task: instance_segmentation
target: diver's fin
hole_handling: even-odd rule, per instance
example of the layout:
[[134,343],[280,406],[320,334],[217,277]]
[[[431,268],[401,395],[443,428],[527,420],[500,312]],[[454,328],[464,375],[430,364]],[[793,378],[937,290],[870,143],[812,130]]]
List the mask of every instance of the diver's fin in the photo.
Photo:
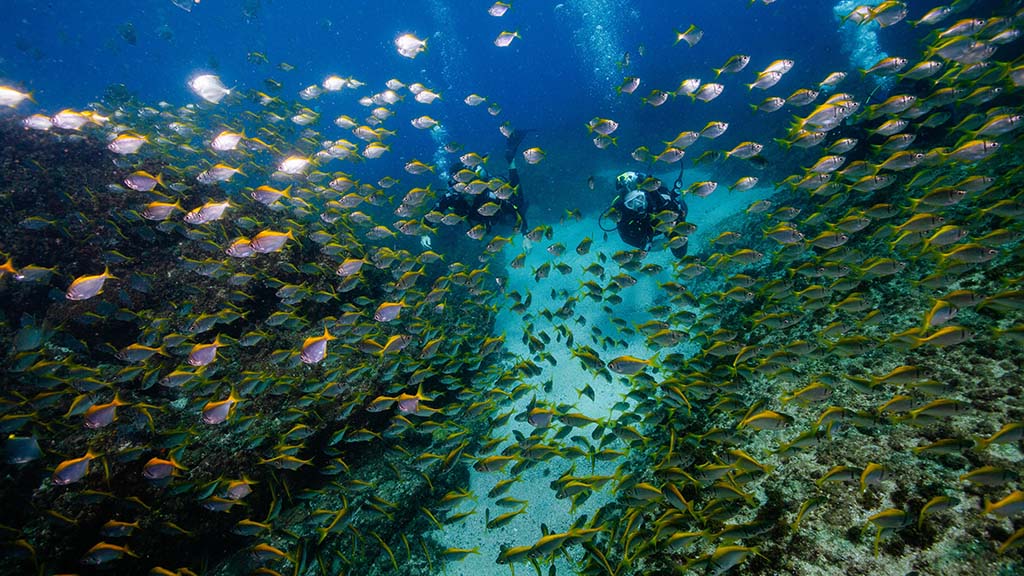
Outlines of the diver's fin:
[[514,129],[507,140],[505,156],[507,161],[510,162],[515,155],[522,141],[528,133],[536,131],[535,129]]

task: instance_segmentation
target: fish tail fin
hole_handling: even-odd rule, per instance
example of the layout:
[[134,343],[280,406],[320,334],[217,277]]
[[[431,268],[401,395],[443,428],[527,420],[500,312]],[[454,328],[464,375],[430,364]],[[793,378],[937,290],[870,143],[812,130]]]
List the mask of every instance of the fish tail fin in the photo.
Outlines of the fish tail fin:
[[794,114],[792,117],[792,121],[790,124],[789,129],[787,134],[792,137],[801,131],[805,125],[805,120],[802,118]]
[[155,178],[156,181],[161,187],[166,188],[166,186],[164,183],[162,174],[158,174]]
[[170,454],[168,458],[169,462],[171,463],[172,467],[178,470],[187,470],[187,468],[178,462],[177,458],[174,454]]
[[716,271],[730,262],[730,257],[727,255],[720,255],[714,263],[710,264],[710,270]]
[[788,151],[792,148],[792,142],[785,140],[781,138],[773,138],[773,141],[783,148]]
[[856,376],[846,375],[847,379],[860,384],[864,384],[871,388],[878,384],[878,381],[873,378],[867,378]]
[[715,79],[717,80],[718,78],[722,73],[724,69],[725,68],[723,68],[712,69],[715,73]]
[[976,132],[970,132],[959,139],[952,147],[953,149],[957,149],[968,142],[976,138]]

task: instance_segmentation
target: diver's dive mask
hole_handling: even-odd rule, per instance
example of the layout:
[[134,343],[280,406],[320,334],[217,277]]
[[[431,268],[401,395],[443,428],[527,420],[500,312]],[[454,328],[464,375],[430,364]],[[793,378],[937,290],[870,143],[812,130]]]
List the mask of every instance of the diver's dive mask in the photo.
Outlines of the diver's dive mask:
[[635,212],[641,213],[646,211],[647,204],[645,191],[640,190],[632,190],[626,194],[624,201],[624,205],[626,208]]

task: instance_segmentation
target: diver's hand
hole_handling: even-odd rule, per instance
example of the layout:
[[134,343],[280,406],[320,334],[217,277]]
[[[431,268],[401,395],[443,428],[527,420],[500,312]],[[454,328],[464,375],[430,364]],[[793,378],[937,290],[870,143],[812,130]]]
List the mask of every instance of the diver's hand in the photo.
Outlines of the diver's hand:
[[524,235],[522,241],[522,247],[525,252],[530,253],[532,249],[533,243],[528,237]]
[[423,248],[428,249],[432,249],[432,243],[431,239],[429,235],[423,235],[420,239],[420,243]]

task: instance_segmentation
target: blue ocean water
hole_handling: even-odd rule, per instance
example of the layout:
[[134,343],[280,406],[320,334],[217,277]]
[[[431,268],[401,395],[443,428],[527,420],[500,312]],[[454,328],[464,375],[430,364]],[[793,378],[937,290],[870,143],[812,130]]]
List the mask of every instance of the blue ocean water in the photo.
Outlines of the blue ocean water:
[[[682,96],[656,109],[617,95],[614,90],[625,74],[643,78],[638,97],[654,89],[674,91],[685,77],[705,80],[733,54],[750,54],[750,70],[759,70],[776,59],[787,58],[798,62],[778,91],[815,84],[831,72],[849,67],[848,38],[837,32],[833,6],[826,2],[791,1],[782,6],[747,5],[738,0],[725,7],[713,2],[594,1],[517,4],[503,18],[490,17],[481,3],[454,4],[441,1],[403,1],[379,6],[353,2],[295,3],[263,1],[195,3],[189,13],[169,2],[154,2],[142,9],[135,2],[111,2],[97,10],[76,2],[39,3],[15,0],[8,5],[6,42],[0,48],[0,75],[34,93],[41,106],[51,110],[84,105],[99,98],[108,86],[120,83],[144,102],[193,102],[186,81],[198,73],[217,73],[230,88],[261,89],[269,76],[282,84],[281,93],[295,93],[331,74],[354,77],[375,87],[391,78],[419,80],[443,94],[430,111],[442,121],[450,139],[482,152],[499,151],[504,141],[484,106],[467,110],[461,98],[473,92],[501,105],[500,121],[541,130],[545,138],[560,142],[556,150],[579,174],[600,165],[616,166],[630,162],[629,153],[640,144],[672,139],[682,127],[698,129],[711,120],[730,122],[729,141],[740,142],[786,124],[788,117],[753,116],[746,107],[753,97],[738,78],[725,78],[727,89],[711,107]],[[596,116],[615,118],[624,125],[616,147],[600,152],[579,135],[586,122]],[[580,180],[560,173],[546,185],[560,190],[553,213],[576,204]],[[411,61],[396,54],[392,41],[406,31],[428,40],[428,53]],[[426,133],[399,142],[392,158],[430,157],[433,143]],[[673,45],[672,28],[683,29],[697,22],[706,34],[693,49]],[[867,46],[868,54],[896,53],[913,42],[909,36],[888,35],[884,46]],[[312,109],[328,117],[349,105],[355,95],[311,103]],[[490,42],[503,30],[517,31],[526,39],[501,50]],[[252,64],[247,56],[254,51],[265,54],[269,62]],[[296,67],[287,73],[276,68],[282,61]],[[400,123],[414,110],[398,109]],[[383,174],[396,167],[385,160]],[[620,66],[628,52],[630,66]]]
[[[1020,1],[957,1],[941,25],[910,26],[939,2],[909,3],[909,15],[889,27],[840,21],[858,6],[903,5],[879,0],[513,1],[504,16],[488,15],[492,1],[212,1],[83,2],[7,0],[0,28],[0,86],[31,93],[33,100],[2,110],[6,159],[0,171],[0,196],[13,198],[5,218],[2,334],[9,357],[1,391],[7,477],[0,492],[34,504],[0,521],[9,573],[146,573],[157,565],[174,574],[504,574],[507,570],[555,574],[824,574],[862,570],[876,575],[1010,573],[1020,569],[1020,325],[1020,195],[1019,80],[1021,42],[1009,35],[979,68],[931,52],[938,30],[970,17],[982,22],[959,38],[967,45],[993,41],[985,30],[1021,28]],[[478,244],[458,233],[425,246],[417,233],[396,233],[398,216],[419,221],[448,186],[447,169],[465,152],[480,153],[491,176],[506,177],[504,129],[530,130],[516,156],[532,231],[487,230]],[[689,256],[676,259],[661,239],[636,252],[608,226],[616,175],[627,169],[654,175],[670,189],[717,181],[713,195],[688,194]],[[298,175],[280,175],[279,163],[288,156],[312,158],[331,141],[356,138],[333,122],[342,113],[373,126],[362,98],[381,93],[393,78],[440,93],[433,104],[418,104],[406,87],[380,127],[396,131],[381,159],[328,160]],[[793,124],[836,92],[865,111],[830,129],[825,146],[845,137],[860,139],[840,161],[866,170],[817,195],[793,183],[826,154],[822,147],[789,147]],[[881,169],[896,145],[868,131],[905,110],[869,117],[867,110],[903,93],[925,102],[950,85],[957,90],[948,102],[908,118],[916,163]],[[222,198],[233,203],[224,222],[185,227],[178,212],[159,224],[143,214],[148,202],[180,202],[186,212]],[[891,56],[943,60],[943,75],[910,81],[859,71]],[[640,146],[655,154],[682,131],[699,131],[713,121],[729,124],[722,137],[696,140],[679,163],[637,160]],[[806,106],[766,113],[752,110],[768,96],[785,98],[841,70],[848,78]],[[50,118],[66,108],[110,115],[82,129],[21,130],[30,113]],[[227,258],[240,237],[291,230],[282,255]],[[645,102],[691,78],[723,84],[723,94],[707,103],[674,94],[658,107]],[[102,293],[73,304],[64,291],[106,268],[116,276]],[[273,143],[220,153],[209,149],[219,131],[242,131]],[[214,74],[233,92],[223,103],[202,102],[188,81]],[[219,332],[227,343],[209,373],[191,368],[193,346],[209,346]],[[106,143],[127,129],[149,138],[139,155],[108,153]],[[781,59],[794,62],[776,87],[749,90],[758,72]],[[252,187],[291,185],[293,198],[267,207],[250,200]],[[299,93],[334,74],[362,85],[304,100]],[[208,187],[196,177],[219,161],[244,170],[229,182]],[[617,121],[613,145],[598,147],[586,124],[601,118]],[[956,149],[1000,118],[1010,127],[986,134],[980,157]],[[426,51],[407,59],[394,46],[403,33],[426,40]],[[430,184],[427,204],[402,215],[402,194]],[[353,207],[330,182],[344,172],[360,182]],[[150,196],[125,180],[149,170],[164,179]],[[765,146],[747,161],[722,156],[748,140]],[[952,186],[968,196],[961,205],[925,195]],[[735,54],[751,57],[740,73],[713,74]],[[881,173],[898,183],[879,192],[857,188]],[[704,33],[694,47],[674,40],[693,23]],[[792,224],[805,232],[794,243],[768,239]],[[336,269],[355,260],[366,268],[352,283]],[[955,241],[930,236],[944,224],[963,226]],[[319,117],[310,127],[290,121],[304,106]],[[427,113],[441,125],[420,131],[409,123]],[[727,189],[744,176],[759,179],[749,192]],[[618,93],[625,77],[641,78],[635,94]],[[406,169],[414,159],[436,167],[420,176]],[[179,388],[164,382],[184,369],[191,380]],[[532,166],[521,153],[531,146],[546,153]],[[402,310],[395,324],[377,317],[388,306]],[[494,45],[503,30],[519,35],[506,48]],[[104,524],[139,521],[134,535]],[[308,363],[311,348],[323,344],[325,357]]]

